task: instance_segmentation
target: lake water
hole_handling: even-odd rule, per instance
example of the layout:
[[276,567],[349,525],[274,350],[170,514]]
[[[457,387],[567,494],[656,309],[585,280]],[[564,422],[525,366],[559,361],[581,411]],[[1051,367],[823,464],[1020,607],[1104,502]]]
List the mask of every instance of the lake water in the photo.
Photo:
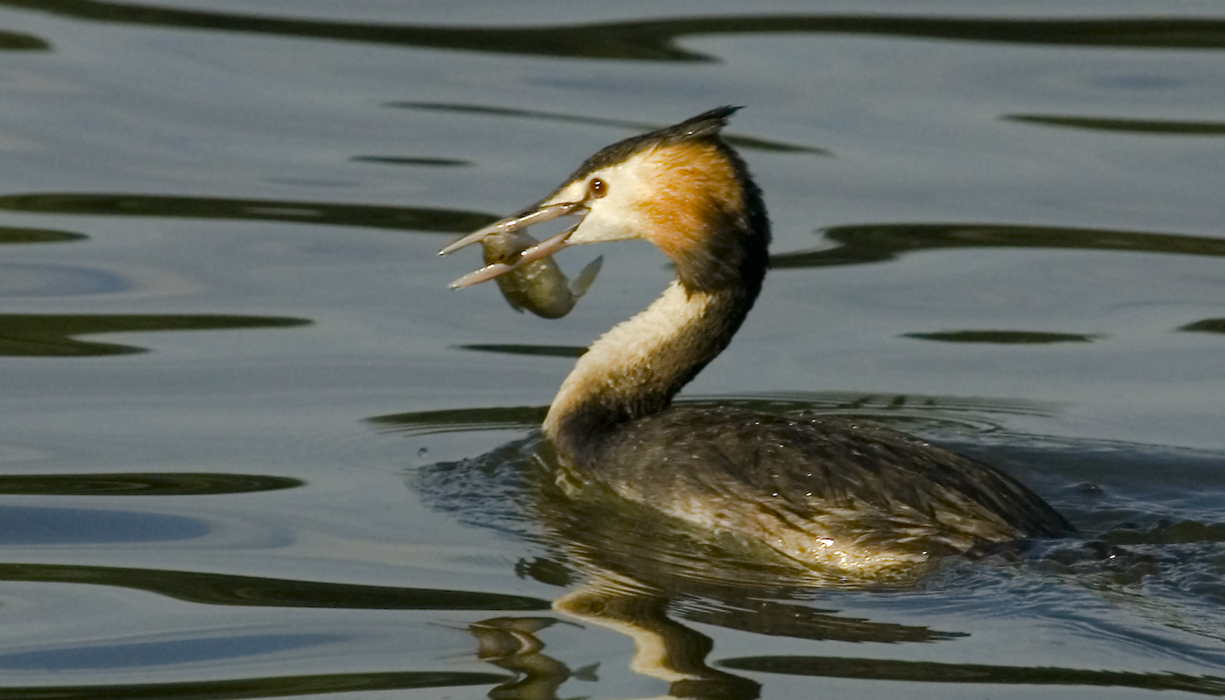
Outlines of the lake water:
[[[0,696],[18,698],[500,697],[1121,697],[1225,695],[1225,12],[1210,2],[870,2],[536,3],[279,0],[2,0],[0,16]],[[434,255],[448,241],[543,196],[598,147],[724,104],[745,105],[727,131],[764,188],[775,229],[774,272],[736,342],[681,395],[684,400],[879,419],[999,465],[1041,493],[1085,534],[1016,559],[952,563],[911,590],[830,590],[729,564],[697,536],[626,516],[593,519],[558,500],[529,460],[534,428],[581,347],[652,300],[671,275],[660,254],[643,243],[570,251],[559,261],[571,275],[602,252],[602,275],[569,316],[552,322],[512,311],[492,284],[452,293],[447,282],[478,266],[477,254]]]

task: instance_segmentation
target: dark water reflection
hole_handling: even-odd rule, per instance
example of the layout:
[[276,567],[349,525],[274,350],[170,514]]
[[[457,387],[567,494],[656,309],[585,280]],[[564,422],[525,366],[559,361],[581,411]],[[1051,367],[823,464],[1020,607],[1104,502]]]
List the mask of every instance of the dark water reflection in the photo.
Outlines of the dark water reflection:
[[1070,342],[1081,343],[1091,342],[1104,336],[1098,335],[1042,332],[1034,331],[1009,331],[975,330],[973,331],[950,331],[926,333],[907,333],[903,337],[933,341],[959,343],[1018,344],[1026,345],[1035,344],[1066,343]]
[[[711,649],[710,638],[665,619],[662,602],[656,601],[656,610],[649,614],[650,604],[640,600],[634,605],[610,606],[608,600],[598,601],[605,620],[619,614],[622,620],[632,619],[646,637],[666,651],[666,658],[653,659],[660,674],[688,676],[671,682],[670,693],[674,697],[749,699],[760,697],[760,685],[750,679],[720,670],[799,676],[927,683],[968,683],[989,685],[1084,686],[1162,691],[1174,690],[1210,696],[1225,695],[1225,677],[1202,675],[1097,671],[1068,668],[1031,668],[974,664],[950,664],[841,657],[759,656],[721,659],[713,669],[704,662]],[[482,658],[523,676],[501,688],[518,693],[511,697],[553,697],[562,683],[577,674],[543,652],[544,644],[530,634],[554,621],[512,617],[472,626],[482,645]],[[503,632],[514,625],[514,637]],[[520,629],[531,624],[530,633]]]
[[721,660],[719,666],[731,669],[791,675],[918,682],[1023,685],[1089,686],[1131,688],[1161,691],[1175,690],[1212,696],[1225,695],[1225,677],[1119,672],[1088,671],[1072,668],[1024,668],[967,664],[962,665],[886,660],[873,660],[838,657],[746,657]]
[[1225,136],[1225,122],[1160,120],[1150,119],[1129,119],[1102,117],[1088,117],[1049,115],[1017,115],[1003,115],[1003,119],[1023,123],[1037,124],[1045,126],[1147,135],[1153,134],[1179,136]]
[[294,478],[271,476],[210,473],[113,473],[109,474],[40,474],[0,476],[0,494],[11,495],[78,496],[196,496],[262,492],[302,487],[306,482]]
[[0,6],[28,9],[88,20],[170,28],[257,33],[271,35],[551,57],[665,61],[709,61],[711,56],[683,48],[676,42],[691,35],[794,34],[878,35],[892,37],[1066,46],[1128,48],[1225,49],[1225,22],[1211,18],[1179,19],[1152,17],[1109,19],[975,19],[912,17],[883,15],[811,14],[679,18],[663,20],[572,24],[547,27],[501,28],[496,27],[464,28],[305,20],[256,15],[176,9],[130,3],[114,3],[91,0],[4,0]]
[[19,244],[37,244],[71,242],[88,240],[88,237],[83,234],[71,232],[54,230],[30,228],[0,227],[0,245]]
[[72,583],[122,587],[150,592],[188,602],[207,605],[374,610],[476,610],[527,611],[548,609],[550,602],[526,597],[474,592],[370,586],[162,570],[80,566],[23,564],[0,564],[0,580],[52,583]]
[[472,162],[456,159],[417,157],[376,156],[354,156],[350,159],[354,162],[406,166],[429,167],[468,167],[474,165]]
[[205,698],[209,700],[239,700],[247,698],[268,698],[380,691],[407,691],[423,689],[487,686],[504,681],[505,675],[490,673],[430,671],[426,672],[388,672],[278,676],[197,682],[48,686],[7,686],[0,689],[10,697],[34,700],[95,700],[99,698],[130,698],[134,700],[148,700],[166,698]]
[[45,51],[50,49],[49,43],[37,37],[25,34],[6,31],[0,31],[0,51]]
[[1225,256],[1225,239],[1219,238],[1143,232],[986,224],[926,224],[909,223],[842,226],[823,231],[823,237],[838,246],[814,251],[797,251],[772,255],[772,267],[783,269],[806,268],[888,262],[908,253],[933,250],[996,248],[1064,249],[1171,254],[1216,257]]
[[128,194],[105,194],[32,193],[0,196],[0,210],[27,213],[134,217],[170,217],[174,218],[261,221],[455,233],[468,232],[496,219],[479,213],[428,208],[330,204],[314,202],[262,200]]
[[1179,331],[1225,334],[1225,318],[1211,318],[1187,324],[1178,328]]
[[310,320],[293,318],[227,316],[221,315],[49,315],[0,314],[0,356],[25,357],[74,357],[120,355],[148,352],[147,348],[122,344],[77,340],[76,336],[112,333],[290,328],[310,325]]
[[464,350],[510,355],[518,355],[536,357],[554,357],[576,359],[586,352],[586,347],[515,344],[465,344],[457,347]]

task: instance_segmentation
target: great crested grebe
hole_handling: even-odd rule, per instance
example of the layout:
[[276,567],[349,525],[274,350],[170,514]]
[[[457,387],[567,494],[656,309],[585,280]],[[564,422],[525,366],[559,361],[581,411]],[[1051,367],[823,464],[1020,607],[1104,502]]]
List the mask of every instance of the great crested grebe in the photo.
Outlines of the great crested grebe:
[[1031,490],[987,465],[889,429],[837,418],[796,419],[732,408],[668,407],[675,394],[727,346],[760,292],[768,264],[769,224],[761,193],[741,158],[719,135],[735,107],[721,107],[666,128],[618,142],[594,154],[550,196],[512,216],[473,233],[440,251],[443,255],[485,238],[567,215],[580,217],[576,224],[509,261],[490,265],[455,281],[457,287],[492,279],[572,245],[639,238],[649,240],[673,261],[677,275],[659,299],[594,342],[562,385],[543,423],[543,434],[555,447],[563,465],[583,478],[600,482],[620,496],[706,528],[748,536],[810,566],[850,578],[868,580],[914,571],[937,557],[970,551],[984,544],[1071,533],[1071,525]]

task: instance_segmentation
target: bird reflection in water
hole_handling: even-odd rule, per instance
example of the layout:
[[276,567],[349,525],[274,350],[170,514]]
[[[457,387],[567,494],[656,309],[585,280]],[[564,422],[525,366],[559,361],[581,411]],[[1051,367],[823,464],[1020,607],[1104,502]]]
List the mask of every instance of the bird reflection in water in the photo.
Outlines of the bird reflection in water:
[[715,642],[693,626],[698,624],[797,640],[890,643],[927,643],[963,637],[961,633],[845,617],[812,604],[814,578],[806,567],[750,540],[737,540],[672,519],[638,504],[625,504],[613,497],[576,498],[567,485],[557,483],[551,449],[536,436],[507,444],[475,459],[428,464],[412,472],[413,487],[431,504],[470,522],[512,534],[517,539],[543,546],[538,556],[522,558],[514,569],[520,577],[567,589],[552,605],[561,618],[535,616],[494,618],[469,625],[481,659],[513,673],[515,677],[489,692],[491,698],[541,699],[582,695],[581,691],[558,694],[562,683],[596,682],[596,668],[572,669],[551,653],[545,642],[572,634],[556,627],[557,622],[571,621],[613,630],[634,640],[633,672],[666,682],[671,697],[745,699],[759,697],[758,682],[712,665],[708,659]]

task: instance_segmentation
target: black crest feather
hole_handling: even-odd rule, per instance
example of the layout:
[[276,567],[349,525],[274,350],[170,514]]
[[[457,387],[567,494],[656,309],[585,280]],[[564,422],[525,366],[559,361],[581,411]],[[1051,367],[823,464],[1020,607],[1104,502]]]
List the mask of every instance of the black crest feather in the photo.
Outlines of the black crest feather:
[[622,161],[642,150],[649,147],[670,145],[700,139],[717,137],[727,123],[728,118],[742,107],[736,106],[722,106],[700,114],[673,125],[657,130],[625,139],[600,150],[585,161],[566,181],[570,182],[584,177],[589,173]]

